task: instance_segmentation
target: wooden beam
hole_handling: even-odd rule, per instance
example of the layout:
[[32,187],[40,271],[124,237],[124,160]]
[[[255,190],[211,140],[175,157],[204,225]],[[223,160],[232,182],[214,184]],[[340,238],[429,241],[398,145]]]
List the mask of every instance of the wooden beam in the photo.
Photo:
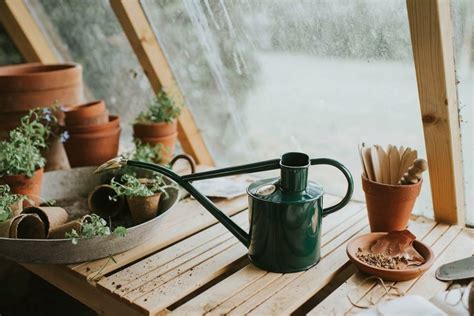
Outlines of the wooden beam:
[[463,177],[460,126],[458,114],[458,108],[453,50],[452,31],[452,22],[450,16],[450,5],[449,0],[407,0],[407,6],[419,96],[430,176],[435,218],[438,221],[453,224],[464,225],[465,220],[464,182]]
[[[177,104],[184,104],[184,99],[175,80],[174,76],[164,53],[153,31],[139,0],[111,0],[110,3],[127,37],[155,92],[157,92],[163,89],[168,92]],[[193,156],[198,164],[213,165],[213,160],[209,152],[188,108],[183,106],[183,110],[178,120],[179,137],[183,150],[187,153]]]
[[24,58],[28,62],[55,63],[59,61],[59,60],[49,45],[47,41],[23,0],[0,0],[0,21]]

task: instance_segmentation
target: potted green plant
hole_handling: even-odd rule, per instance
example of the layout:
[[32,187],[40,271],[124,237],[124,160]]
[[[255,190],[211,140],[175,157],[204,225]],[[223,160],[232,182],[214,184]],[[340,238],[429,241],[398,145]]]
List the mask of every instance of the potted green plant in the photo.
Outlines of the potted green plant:
[[79,231],[73,229],[65,234],[65,238],[71,239],[73,244],[77,244],[80,239],[89,239],[98,236],[105,236],[114,235],[123,237],[127,234],[127,229],[122,226],[118,226],[112,230],[110,225],[107,225],[107,221],[101,217],[95,214],[90,214],[92,215],[87,215],[82,218],[80,227]]
[[45,165],[45,160],[41,154],[41,149],[47,148],[47,140],[50,136],[52,132],[51,128],[57,124],[56,118],[52,113],[52,108],[45,108],[32,110],[25,116],[21,120],[21,125],[10,131],[8,139],[0,142],[0,184],[8,184],[13,193],[25,195],[35,203],[39,203],[40,199],[41,186],[43,175],[43,169]]
[[161,158],[161,162],[167,163],[171,158],[174,153],[175,145],[178,133],[177,130],[177,119],[181,112],[181,107],[176,104],[165,92],[161,91],[157,95],[148,105],[146,110],[140,113],[133,124],[134,137],[140,139],[142,143],[146,143],[152,145],[156,145],[160,144],[164,147],[160,147]]
[[135,150],[129,154],[129,159],[135,160],[152,163],[160,163],[162,160],[162,152],[166,152],[167,148],[162,148],[164,147],[162,144],[152,145],[143,142],[139,139],[134,139]]
[[12,193],[8,185],[0,185],[0,237],[9,237],[9,233],[11,224],[13,218],[20,214],[22,210],[22,203],[25,197],[21,195]]
[[163,193],[167,198],[166,186],[161,176],[158,176],[153,179],[139,179],[132,175],[124,173],[118,182],[114,177],[111,181],[111,185],[117,193],[117,197],[125,196],[131,213],[132,219],[135,224],[139,224],[156,217],[161,196]]

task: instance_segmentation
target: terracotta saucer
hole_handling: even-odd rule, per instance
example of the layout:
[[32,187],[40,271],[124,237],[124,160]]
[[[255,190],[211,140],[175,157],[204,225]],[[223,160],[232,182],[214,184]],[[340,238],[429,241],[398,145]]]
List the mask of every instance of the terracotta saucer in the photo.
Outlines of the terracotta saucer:
[[397,270],[374,267],[365,263],[358,258],[357,258],[356,254],[359,248],[363,249],[367,249],[378,239],[387,234],[384,232],[379,232],[375,233],[371,233],[359,236],[350,241],[347,246],[346,252],[352,262],[362,271],[368,274],[376,276],[388,281],[406,281],[417,277],[428,270],[432,265],[434,261],[434,255],[432,250],[426,245],[416,239],[413,243],[414,248],[422,255],[426,262],[421,265],[412,267],[402,270]]

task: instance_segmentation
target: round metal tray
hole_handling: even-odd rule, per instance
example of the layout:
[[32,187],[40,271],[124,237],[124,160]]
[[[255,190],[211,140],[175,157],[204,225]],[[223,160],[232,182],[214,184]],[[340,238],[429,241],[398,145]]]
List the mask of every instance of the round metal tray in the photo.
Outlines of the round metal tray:
[[[160,202],[158,216],[153,219],[139,225],[128,227],[126,237],[112,235],[95,237],[90,239],[81,239],[75,246],[70,239],[22,239],[0,238],[0,256],[19,263],[60,264],[67,264],[94,260],[114,255],[128,250],[137,246],[155,236],[159,233],[159,227],[164,217],[179,200],[179,190],[172,188],[168,188],[169,197]],[[94,167],[85,167],[46,173],[43,182],[43,189],[42,196],[45,200],[56,199],[64,199],[85,198],[96,185],[106,182],[113,175],[109,174],[101,175],[92,174]]]

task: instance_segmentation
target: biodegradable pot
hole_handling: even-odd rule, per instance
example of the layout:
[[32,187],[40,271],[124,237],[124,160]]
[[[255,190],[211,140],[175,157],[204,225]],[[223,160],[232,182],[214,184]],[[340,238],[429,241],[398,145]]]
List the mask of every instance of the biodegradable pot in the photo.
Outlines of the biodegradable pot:
[[82,221],[82,219],[76,219],[78,220],[71,221],[62,225],[61,225],[50,231],[48,238],[51,239],[64,239],[66,234],[74,230],[79,233],[81,229]]
[[85,126],[100,125],[105,124],[109,121],[108,112],[106,109],[104,101],[94,101],[82,105],[66,107],[64,112],[65,114],[65,125],[69,127],[72,126]]
[[48,238],[51,232],[58,227],[64,224],[68,221],[68,214],[63,208],[59,207],[28,207],[23,210],[23,214],[35,214],[40,217],[44,224],[45,232],[45,236]]
[[10,229],[10,238],[35,239],[45,239],[45,226],[43,222],[39,216],[35,214],[22,214],[13,219]]
[[81,102],[82,96],[82,68],[79,64],[71,63],[44,65],[37,63],[24,64],[7,66],[0,67],[0,112],[12,112],[27,111],[33,108],[50,106],[55,102],[62,104],[77,104]]
[[407,226],[408,222],[416,200],[420,193],[422,180],[415,184],[411,185],[391,185],[374,182],[362,176],[362,185],[365,193],[368,215],[370,226],[372,232],[386,232],[404,230]]
[[108,131],[96,133],[78,134],[70,134],[70,137],[64,144],[68,158],[71,167],[90,166],[97,166],[117,156],[119,147],[120,128],[115,128],[115,129]]
[[177,120],[175,120],[171,123],[164,123],[166,122],[158,123],[134,123],[133,125],[134,137],[141,139],[144,138],[152,138],[168,136],[177,133]]
[[161,151],[160,149],[160,154],[162,158],[160,162],[163,163],[169,163],[173,156],[174,156],[175,150],[175,146],[177,138],[177,133],[171,135],[163,137],[151,138],[141,138],[142,142],[151,145],[156,145],[161,144],[162,146]]
[[159,203],[161,196],[161,192],[152,196],[147,197],[135,196],[128,196],[127,199],[128,204],[133,222],[136,225],[143,223],[156,217],[157,215]]
[[90,211],[106,219],[115,217],[117,215],[125,208],[125,199],[122,197],[116,197],[115,201],[110,198],[118,195],[114,188],[110,185],[103,184],[96,187],[94,189],[88,196],[88,206]]
[[[43,168],[36,170],[31,178],[24,175],[13,175],[5,176],[0,178],[0,184],[6,184],[10,186],[12,193],[26,195],[29,199],[33,201],[35,205],[39,205],[41,202],[41,196],[40,198],[43,175]],[[31,204],[27,201],[23,201],[23,205],[28,206]]]
[[118,116],[110,115],[106,124],[84,126],[80,125],[76,126],[62,126],[62,130],[67,131],[70,135],[89,134],[95,134],[102,133],[116,129],[120,128],[120,120]]

